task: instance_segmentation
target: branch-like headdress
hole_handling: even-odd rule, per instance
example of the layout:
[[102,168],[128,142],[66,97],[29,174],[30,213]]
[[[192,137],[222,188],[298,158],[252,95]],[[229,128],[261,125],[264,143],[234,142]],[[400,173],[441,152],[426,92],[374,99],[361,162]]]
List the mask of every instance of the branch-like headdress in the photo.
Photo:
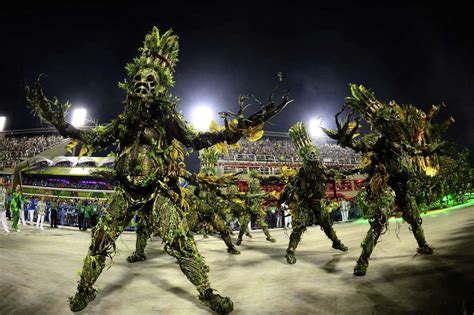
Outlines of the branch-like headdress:
[[[160,83],[166,86],[174,86],[173,73],[178,60],[179,46],[177,35],[173,35],[173,30],[167,30],[161,37],[157,27],[153,27],[152,31],[145,36],[143,47],[139,48],[140,55],[134,58],[132,62],[127,64],[126,67],[127,75],[130,81],[139,70],[145,68],[151,68],[158,72]],[[120,82],[119,87],[126,89],[128,84]]]
[[199,155],[200,165],[201,163],[200,171],[204,173],[210,173],[215,174],[216,172],[217,162],[219,153],[217,151],[215,147],[211,147],[209,148],[203,149],[199,151]]
[[299,155],[304,161],[318,161],[320,155],[319,150],[312,142],[308,134],[304,124],[302,122],[298,122],[289,129],[289,135],[292,140]]

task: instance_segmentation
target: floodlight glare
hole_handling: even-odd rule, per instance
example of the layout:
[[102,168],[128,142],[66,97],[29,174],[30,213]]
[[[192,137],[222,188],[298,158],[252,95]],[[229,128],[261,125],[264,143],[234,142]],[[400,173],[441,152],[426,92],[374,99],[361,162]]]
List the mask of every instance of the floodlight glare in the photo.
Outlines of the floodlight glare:
[[315,119],[311,119],[309,123],[309,128],[310,136],[313,138],[320,138],[325,136],[325,134],[322,129],[322,119],[320,118],[313,118]]
[[4,129],[6,121],[6,117],[4,116],[0,116],[0,131],[1,133]]
[[208,131],[209,129],[210,124],[213,118],[213,113],[210,107],[208,106],[196,106],[192,112],[192,116],[191,123],[196,130],[201,131]]
[[80,127],[84,126],[86,119],[87,112],[86,109],[82,108],[78,108],[73,111],[72,120],[71,124],[75,127]]

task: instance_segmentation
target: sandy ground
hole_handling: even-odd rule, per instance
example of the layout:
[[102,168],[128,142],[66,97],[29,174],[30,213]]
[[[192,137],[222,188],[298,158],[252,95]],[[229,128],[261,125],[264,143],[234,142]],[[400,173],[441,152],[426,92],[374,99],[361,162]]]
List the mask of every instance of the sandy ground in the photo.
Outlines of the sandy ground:
[[[298,262],[294,265],[287,265],[284,258],[289,232],[282,230],[272,231],[278,243],[268,243],[261,232],[254,232],[252,239],[246,238],[241,246],[242,255],[228,255],[222,241],[216,238],[203,239],[197,235],[198,246],[211,268],[210,279],[214,288],[234,301],[234,314],[461,314],[463,300],[474,298],[474,206],[424,217],[424,227],[428,241],[435,246],[436,253],[431,256],[416,255],[416,243],[406,224],[391,223],[389,230],[381,239],[372,256],[366,277],[356,277],[351,274],[359,253],[359,245],[368,228],[368,224],[348,223],[334,225],[338,235],[350,249],[345,253],[332,249],[330,242],[318,227],[309,227],[297,251]],[[26,225],[21,232],[0,236],[0,314],[70,314],[66,299],[74,293],[79,271],[90,240],[89,233],[75,230],[46,228],[43,232]],[[126,258],[134,249],[135,234],[123,234],[117,243],[118,252],[110,269],[104,271],[96,284],[99,289],[98,297],[81,314],[209,314],[209,310],[198,302],[196,291],[181,272],[175,260],[164,252],[160,239],[155,239],[147,249],[148,261],[132,264],[127,263]]]

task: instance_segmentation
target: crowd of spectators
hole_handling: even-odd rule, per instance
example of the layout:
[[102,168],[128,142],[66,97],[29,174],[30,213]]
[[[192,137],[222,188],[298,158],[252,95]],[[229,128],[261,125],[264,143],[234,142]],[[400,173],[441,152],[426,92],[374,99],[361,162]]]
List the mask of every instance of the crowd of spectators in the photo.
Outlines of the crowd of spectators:
[[290,158],[297,158],[297,154],[291,141],[287,139],[274,139],[264,138],[260,140],[255,142],[251,142],[246,139],[242,139],[239,141],[240,147],[234,149],[230,148],[229,153],[232,156],[242,155],[247,156],[273,156],[280,160],[284,160]]
[[[341,197],[330,199],[330,202],[337,202],[337,207],[329,213],[333,222],[345,222],[363,217],[361,211],[355,200],[347,200]],[[265,215],[264,219],[270,229],[275,228],[291,228],[291,217],[286,207],[277,208],[274,204],[270,203],[264,206]],[[258,223],[251,220],[250,225],[252,229],[259,229]],[[232,227],[235,230],[241,229],[237,220]],[[316,225],[318,224],[315,220],[311,225]]]
[[329,143],[325,143],[319,146],[321,160],[325,163],[332,164],[349,164],[354,165],[360,163],[361,155],[353,150],[348,148],[344,148],[338,145]]
[[[251,142],[245,139],[239,141],[241,147],[233,149],[229,148],[229,156],[220,155],[220,158],[226,160],[240,160],[263,161],[274,161],[278,162],[293,161],[300,161],[291,139],[276,139],[264,138],[255,142]],[[340,165],[354,165],[360,163],[360,154],[350,149],[341,147],[332,143],[325,143],[320,145],[317,145],[320,151],[320,157],[323,162],[327,164]]]
[[[78,227],[81,230],[86,230],[95,226],[102,214],[109,206],[109,201],[102,201],[97,198],[84,199],[78,198],[45,197],[35,196],[28,196],[24,201],[23,207],[26,223],[32,225],[38,224],[37,220],[40,215],[38,205],[42,198],[46,204],[46,210],[44,214],[44,221],[48,222],[52,228],[58,225],[74,227]],[[268,203],[263,208],[266,214],[264,219],[270,228],[291,228],[291,220],[288,210],[283,207],[277,208],[274,203]],[[338,198],[335,200],[340,206],[331,212],[331,217],[333,221],[346,221],[349,219],[355,219],[361,216],[360,210],[354,201],[348,201],[342,198]],[[11,200],[11,193],[7,198],[7,217],[11,220],[10,206]],[[126,230],[133,230],[136,225],[135,220],[132,220]],[[260,228],[256,222],[252,221],[250,224],[252,229],[258,229]],[[238,220],[233,225],[233,229],[239,229]]]
[[42,135],[40,136],[31,136],[29,137],[25,136],[19,137],[11,136],[7,136],[3,138],[0,138],[0,168],[13,168],[25,158],[34,156],[46,150],[59,143],[63,140],[63,137],[56,135],[50,135],[48,136]]
[[[101,201],[96,198],[87,199],[71,198],[58,198],[45,197],[46,208],[44,220],[50,223],[51,227],[57,227],[58,223],[63,226],[68,226],[79,227],[79,229],[84,230],[94,227],[97,223],[104,210],[109,207],[108,201]],[[23,209],[27,223],[33,224],[38,218],[38,204],[41,198],[38,196],[31,196],[24,199]],[[10,207],[11,199],[11,194],[9,194],[7,201],[7,217],[11,219]]]
[[102,190],[113,190],[114,188],[113,184],[107,181],[101,180],[94,180],[74,179],[70,178],[66,179],[53,178],[35,177],[30,177],[26,176],[22,178],[22,183],[25,185],[43,187],[64,188],[79,189]]

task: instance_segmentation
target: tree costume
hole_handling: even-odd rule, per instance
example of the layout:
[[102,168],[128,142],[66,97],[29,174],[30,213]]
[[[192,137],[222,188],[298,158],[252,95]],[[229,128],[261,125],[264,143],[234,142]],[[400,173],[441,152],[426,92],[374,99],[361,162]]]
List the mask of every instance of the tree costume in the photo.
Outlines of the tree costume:
[[[227,252],[231,254],[240,254],[233,244],[230,235],[229,223],[232,218],[228,204],[226,195],[222,193],[220,189],[224,186],[233,181],[234,174],[229,174],[219,178],[216,177],[216,166],[218,154],[215,147],[200,150],[201,169],[197,177],[187,173],[185,176],[193,181],[195,187],[193,192],[188,199],[190,206],[185,215],[190,230],[195,233],[219,233],[221,237],[227,246]],[[136,233],[137,233],[136,248],[135,252],[126,259],[131,263],[146,260],[145,250],[148,240],[156,231],[156,217],[160,211],[154,211],[152,216],[139,218]],[[173,205],[163,197],[160,207],[172,207]]]
[[[150,213],[146,213],[145,216],[141,217],[136,216],[135,221],[136,219],[137,224],[136,233],[136,243],[135,250],[131,255],[126,258],[129,263],[133,263],[146,260],[145,249],[147,245],[148,239],[155,235],[159,235],[159,227],[158,222],[160,213],[167,207],[175,207],[168,199],[161,196],[157,196],[157,203],[160,207],[154,207]],[[167,212],[177,211],[172,209],[168,209]]]
[[228,197],[220,190],[235,180],[234,174],[227,174],[221,177],[216,177],[216,170],[218,154],[217,150],[213,147],[200,151],[201,168],[199,173],[196,178],[196,184],[192,198],[192,201],[189,213],[187,217],[188,221],[193,227],[193,231],[202,231],[207,234],[215,233],[219,233],[228,248],[227,252],[231,254],[240,254],[232,242],[230,235],[230,222],[232,219],[232,215],[228,206]]
[[240,225],[240,229],[238,237],[236,244],[239,245],[242,243],[242,239],[244,234],[248,233],[248,223],[252,220],[256,221],[259,225],[263,231],[266,236],[266,240],[272,242],[277,242],[271,235],[268,229],[268,226],[264,219],[265,212],[264,214],[262,207],[262,203],[264,199],[267,194],[262,191],[260,186],[260,182],[255,173],[251,173],[249,180],[249,189],[244,198],[245,202],[244,211],[245,211],[241,216]]
[[329,239],[333,242],[332,247],[343,251],[347,251],[347,247],[338,239],[332,226],[326,200],[326,182],[328,177],[334,177],[337,173],[333,170],[328,170],[324,164],[320,161],[319,149],[313,145],[308,135],[305,127],[303,123],[299,122],[289,129],[289,134],[303,163],[296,176],[289,180],[279,199],[279,205],[284,202],[288,203],[291,211],[293,229],[290,238],[289,244],[286,253],[286,259],[288,263],[292,264],[296,263],[295,251],[307,226],[311,225],[315,220],[318,223]]
[[224,119],[225,129],[218,132],[197,133],[190,127],[176,108],[177,99],[167,90],[174,85],[173,76],[178,54],[178,38],[169,30],[161,36],[156,26],[145,38],[144,46],[138,50],[142,53],[126,66],[126,81],[118,85],[127,93],[124,103],[124,112],[107,125],[100,125],[89,131],[80,130],[65,121],[64,117],[70,103],[61,104],[58,99],[49,100],[45,96],[38,81],[36,88],[27,88],[27,100],[34,113],[57,128],[61,135],[82,142],[81,154],[89,153],[94,149],[104,149],[117,144],[115,168],[108,174],[101,174],[117,182],[117,188],[109,208],[103,214],[92,233],[92,241],[85,259],[76,295],[69,300],[71,311],[83,310],[97,295],[93,285],[104,268],[107,257],[112,257],[115,251],[115,241],[135,214],[144,217],[160,206],[160,195],[171,200],[176,206],[161,209],[158,218],[159,233],[164,242],[167,253],[176,258],[184,274],[196,286],[201,301],[218,313],[229,313],[233,308],[232,301],[213,292],[207,277],[208,268],[198,251],[193,237],[183,217],[187,208],[186,193],[179,183],[179,177],[184,167],[184,154],[178,142],[198,150],[219,143],[235,143],[242,137],[262,129],[265,122],[283,109],[290,102],[285,94],[279,104],[275,104],[272,97],[255,113],[246,118],[243,114],[245,106],[241,103],[236,119],[228,120],[232,113],[225,112],[220,114]]
[[[434,249],[426,242],[422,226],[422,221],[414,195],[410,193],[410,182],[416,181],[418,174],[422,172],[429,174],[437,170],[435,152],[442,148],[444,143],[440,136],[453,120],[452,118],[442,124],[433,124],[432,119],[442,107],[433,105],[428,115],[412,105],[399,105],[393,100],[387,105],[376,99],[374,93],[362,86],[350,85],[352,95],[346,98],[344,107],[336,116],[337,131],[324,130],[330,137],[337,140],[340,145],[363,153],[362,163],[368,175],[366,181],[366,190],[359,195],[360,204],[365,217],[369,219],[370,227],[365,239],[361,244],[362,252],[354,269],[354,275],[362,276],[366,274],[369,258],[380,236],[386,230],[389,215],[399,213],[410,226],[419,246],[418,253],[423,254],[432,254]],[[361,117],[370,124],[372,132],[360,138],[358,131]],[[342,125],[339,120],[339,116],[347,107],[350,111]],[[355,114],[359,114],[353,121],[351,117]]]
[[[246,216],[245,197],[245,193],[239,191],[238,186],[234,183],[229,185],[227,194],[229,196],[226,200],[228,204],[228,208],[231,214],[231,217],[239,220],[240,228],[241,230],[243,227],[241,223],[244,221],[243,216]],[[244,232],[247,237],[252,238],[252,236],[248,230],[248,220],[245,228],[245,232]],[[230,227],[230,222],[229,225]],[[238,245],[241,243],[237,244]]]

